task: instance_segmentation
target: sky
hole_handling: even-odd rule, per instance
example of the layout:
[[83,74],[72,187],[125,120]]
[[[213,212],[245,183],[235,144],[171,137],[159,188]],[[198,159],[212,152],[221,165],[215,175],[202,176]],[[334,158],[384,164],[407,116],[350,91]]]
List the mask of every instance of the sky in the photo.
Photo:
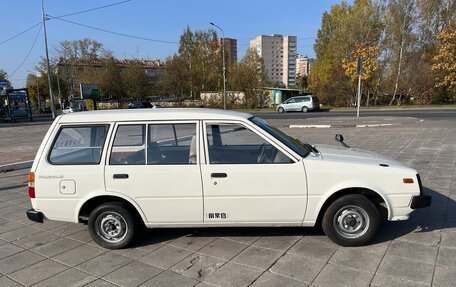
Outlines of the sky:
[[[206,0],[181,1],[175,0],[132,0],[118,5],[62,18],[69,21],[115,32],[164,41],[178,42],[180,36],[187,25],[193,30],[206,30],[212,27],[208,23],[213,22],[223,28],[226,38],[236,38],[238,42],[238,59],[242,58],[247,50],[249,41],[258,35],[280,34],[298,36],[298,53],[314,57],[313,44],[321,22],[322,13],[329,10],[332,4],[340,2],[335,0],[289,0],[285,1],[269,0],[232,0],[228,1]],[[41,21],[41,0],[3,0],[2,5],[2,17],[0,37],[0,68],[6,71],[14,88],[23,88],[28,73],[34,73],[34,67],[45,54],[43,30],[40,25],[5,43],[1,43],[13,36],[33,26]],[[118,58],[165,59],[177,52],[178,43],[163,43],[129,38],[92,29],[57,19],[49,19],[46,24],[50,56],[61,41],[91,38],[100,42]],[[45,0],[45,12],[51,16],[59,16],[119,2],[123,0]]]

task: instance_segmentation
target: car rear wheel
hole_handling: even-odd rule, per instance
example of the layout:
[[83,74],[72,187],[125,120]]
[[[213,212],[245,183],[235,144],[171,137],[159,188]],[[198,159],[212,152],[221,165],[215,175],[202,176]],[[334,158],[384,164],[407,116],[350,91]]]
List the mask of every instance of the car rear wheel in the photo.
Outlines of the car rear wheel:
[[307,106],[303,106],[305,107],[302,107],[302,112],[306,113],[307,111],[308,113],[309,109]]
[[280,107],[278,109],[279,114],[280,113],[284,113],[285,112],[284,108]]
[[372,202],[368,200],[365,196],[357,194],[350,194],[342,197],[333,202],[328,208],[323,216],[322,227],[327,236],[336,243],[343,246],[358,246],[367,244],[375,235],[378,229],[380,217],[378,210]]
[[91,212],[88,221],[88,229],[90,234],[94,241],[104,248],[113,249],[119,249],[128,245],[133,239],[137,229],[137,226],[131,213],[122,203],[110,202],[98,206]]

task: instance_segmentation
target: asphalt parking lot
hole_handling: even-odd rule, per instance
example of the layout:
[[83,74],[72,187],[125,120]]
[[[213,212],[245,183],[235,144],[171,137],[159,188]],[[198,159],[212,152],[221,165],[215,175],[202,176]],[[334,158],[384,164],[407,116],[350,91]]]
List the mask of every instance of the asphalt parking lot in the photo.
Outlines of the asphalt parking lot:
[[[246,286],[456,286],[456,126],[451,122],[413,122],[389,127],[361,128],[292,129],[283,126],[283,130],[305,142],[334,144],[334,134],[342,133],[350,146],[370,150],[396,159],[420,171],[426,193],[433,197],[432,207],[415,211],[407,222],[383,222],[377,237],[373,243],[364,247],[348,248],[336,246],[318,230],[311,228],[158,229],[146,231],[131,248],[114,251],[103,249],[94,243],[83,225],[52,221],[47,221],[43,224],[33,223],[26,218],[25,212],[31,205],[27,196],[25,183],[28,170],[18,170],[0,174],[0,286]],[[24,140],[23,131],[0,140],[2,148],[14,149],[14,142]],[[36,133],[34,141],[40,141],[46,129],[31,126],[30,133]],[[32,142],[33,148],[22,150],[31,154],[40,143]]]

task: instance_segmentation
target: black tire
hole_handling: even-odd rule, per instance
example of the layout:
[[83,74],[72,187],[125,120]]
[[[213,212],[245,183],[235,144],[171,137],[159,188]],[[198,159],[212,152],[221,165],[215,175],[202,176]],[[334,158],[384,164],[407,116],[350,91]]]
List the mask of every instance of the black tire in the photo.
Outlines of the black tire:
[[306,113],[310,110],[309,109],[307,106],[303,106],[302,108],[302,112],[305,113]]
[[372,202],[363,195],[355,194],[350,194],[342,197],[333,202],[328,208],[323,216],[322,227],[326,235],[334,242],[342,246],[359,246],[364,245],[373,239],[378,229],[380,220],[379,211]]
[[278,109],[279,114],[280,113],[284,113],[285,112],[284,108],[280,107]]
[[[124,204],[117,202],[109,202],[100,205],[91,212],[88,221],[88,229],[91,236],[96,243],[105,248],[110,249],[120,249],[130,244],[138,230],[138,225],[133,215]],[[108,239],[110,235],[112,239]]]

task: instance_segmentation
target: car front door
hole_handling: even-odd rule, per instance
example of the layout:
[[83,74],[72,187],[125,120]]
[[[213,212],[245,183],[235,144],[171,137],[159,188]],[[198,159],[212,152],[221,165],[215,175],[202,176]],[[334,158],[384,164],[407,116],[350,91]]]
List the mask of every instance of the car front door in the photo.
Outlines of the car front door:
[[303,219],[306,207],[307,193],[305,170],[302,161],[292,157],[286,150],[274,143],[263,134],[244,123],[238,122],[215,122],[209,121],[204,123],[204,136],[206,163],[201,165],[204,195],[204,222],[210,224],[243,224],[248,225],[255,224],[259,225],[276,224],[293,224],[300,225]]
[[140,207],[146,216],[148,223],[157,224],[170,224],[203,223],[203,205],[201,175],[198,160],[199,156],[198,149],[198,121],[177,121],[175,122],[138,123],[118,124],[110,150],[110,156],[105,168],[106,191],[124,194],[133,199]]
[[286,101],[285,101],[283,105],[285,110],[288,111],[294,111],[295,109],[294,105],[296,104],[295,101],[296,100],[292,98],[288,100]]

